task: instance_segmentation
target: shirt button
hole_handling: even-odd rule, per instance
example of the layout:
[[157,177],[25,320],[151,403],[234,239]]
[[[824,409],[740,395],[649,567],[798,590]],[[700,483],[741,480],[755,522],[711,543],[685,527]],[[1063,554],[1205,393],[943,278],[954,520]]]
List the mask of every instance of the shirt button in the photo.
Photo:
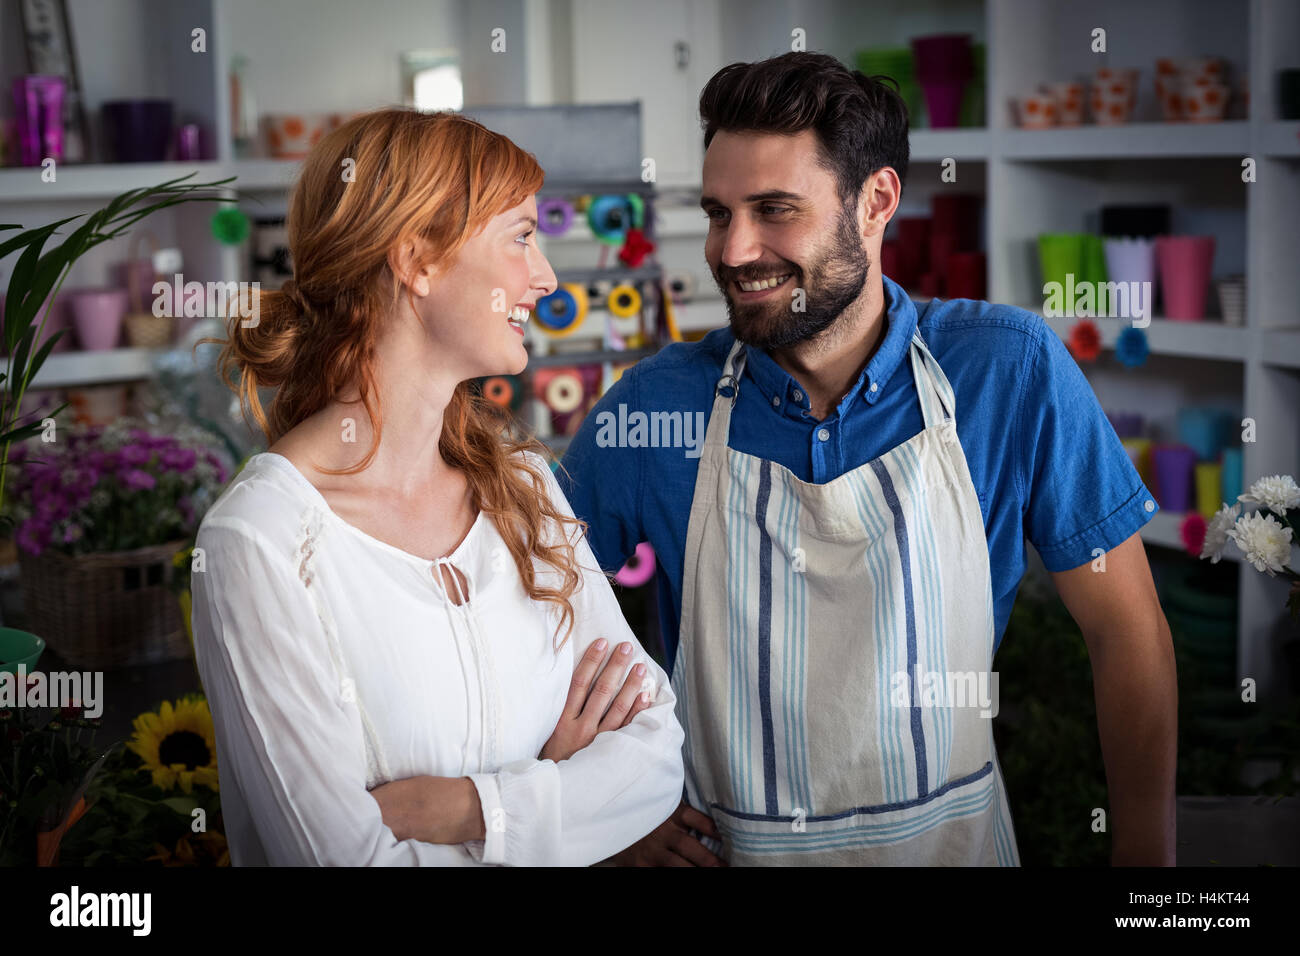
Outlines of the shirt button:
[[1155,506],[1152,500],[1147,500],[1144,504],[1144,508],[1148,513],[1153,511]]
[[772,398],[772,405],[775,407],[779,407],[781,401],[779,397],[774,395]]
[[874,393],[874,392],[878,391],[878,384],[874,382],[870,385],[870,391]]
[[829,430],[822,428],[817,432],[817,436],[820,441],[824,442],[828,440],[830,436]]
[[796,389],[792,391],[792,399],[797,403],[801,403],[803,399],[803,396],[800,390]]

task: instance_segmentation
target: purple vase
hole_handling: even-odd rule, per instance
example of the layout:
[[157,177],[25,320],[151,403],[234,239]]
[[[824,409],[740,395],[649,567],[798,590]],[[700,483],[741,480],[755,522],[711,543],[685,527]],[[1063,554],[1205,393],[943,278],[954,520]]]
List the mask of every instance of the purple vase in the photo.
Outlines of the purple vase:
[[1153,450],[1153,460],[1156,482],[1155,494],[1162,509],[1177,512],[1184,512],[1190,509],[1193,471],[1196,460],[1196,451],[1188,446],[1177,444],[1157,445]]

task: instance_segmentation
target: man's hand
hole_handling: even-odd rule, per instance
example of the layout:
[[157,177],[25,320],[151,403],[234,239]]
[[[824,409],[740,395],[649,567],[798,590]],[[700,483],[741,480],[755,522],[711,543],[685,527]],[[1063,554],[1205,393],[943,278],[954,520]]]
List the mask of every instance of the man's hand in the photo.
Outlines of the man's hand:
[[726,863],[707,849],[690,831],[694,830],[712,838],[719,839],[719,834],[712,820],[683,801],[670,818],[641,840],[606,861],[619,866],[665,866],[684,867],[695,866],[726,867]]
[[605,639],[592,643],[575,669],[566,703],[555,729],[539,755],[539,759],[562,761],[589,745],[599,733],[627,726],[638,713],[650,706],[650,695],[641,691],[646,669],[644,663],[631,667],[620,691],[619,686],[625,669],[633,658],[634,647],[631,642],[624,642],[614,650],[600,677],[595,676],[604,658]]

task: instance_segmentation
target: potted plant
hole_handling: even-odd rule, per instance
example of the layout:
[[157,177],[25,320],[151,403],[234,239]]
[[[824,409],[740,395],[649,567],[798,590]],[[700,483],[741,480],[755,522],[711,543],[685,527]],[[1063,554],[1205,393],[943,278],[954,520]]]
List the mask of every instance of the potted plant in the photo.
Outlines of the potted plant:
[[[233,177],[209,183],[187,182],[196,174],[192,173],[157,185],[126,191],[92,214],[67,217],[43,226],[24,230],[20,224],[0,223],[0,260],[17,253],[6,292],[0,334],[6,355],[4,368],[0,372],[0,534],[11,534],[15,517],[6,509],[6,484],[11,447],[44,431],[43,420],[32,420],[22,412],[23,401],[31,384],[64,333],[62,329],[43,339],[46,323],[63,283],[76,261],[86,252],[104,242],[124,236],[136,223],[161,209],[191,201],[231,202],[233,197],[220,194],[216,189],[233,181]],[[32,635],[24,641],[17,632],[9,635],[11,645],[23,651],[24,664],[33,650],[39,658],[39,637]],[[62,242],[46,247],[60,229],[82,220]],[[67,407],[63,404],[48,415],[52,418]],[[36,658],[30,658],[29,666],[35,667]]]
[[11,450],[13,504],[26,610],[32,625],[60,656],[83,667],[99,669],[188,657],[192,651],[171,583],[178,570],[173,559],[193,539],[203,514],[225,484],[229,470],[217,450],[217,440],[191,424],[180,424],[160,433],[128,418],[106,426],[74,426],[64,430],[60,441],[47,444],[34,440]]

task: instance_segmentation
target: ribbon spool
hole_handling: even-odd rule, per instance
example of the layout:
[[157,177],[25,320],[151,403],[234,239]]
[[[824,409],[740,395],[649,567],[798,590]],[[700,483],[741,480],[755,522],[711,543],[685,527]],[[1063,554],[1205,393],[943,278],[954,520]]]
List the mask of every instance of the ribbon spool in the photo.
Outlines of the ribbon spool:
[[595,279],[586,288],[590,308],[604,308],[607,302],[609,294],[615,286],[611,280],[603,279]]
[[694,274],[689,272],[670,273],[667,282],[670,295],[676,301],[688,300],[694,297],[696,290],[696,279]]
[[539,328],[548,335],[559,337],[570,335],[580,327],[586,316],[588,309],[588,302],[585,288],[578,284],[564,283],[555,292],[539,299],[532,316],[538,323]]
[[644,205],[639,196],[631,195],[604,195],[594,198],[586,212],[589,227],[596,239],[607,244],[620,245],[624,243],[628,228],[639,228],[644,218]]
[[572,371],[563,371],[552,377],[545,387],[544,400],[547,406],[556,414],[565,414],[575,411],[581,406],[584,396],[584,391],[581,378]]
[[642,301],[640,294],[635,287],[627,284],[621,284],[611,290],[607,302],[607,308],[612,315],[621,318],[628,318],[636,315],[641,311]]
[[562,199],[549,199],[544,201],[539,205],[538,218],[538,230],[544,234],[554,236],[561,236],[568,232],[574,218],[575,212],[573,206],[568,202]]
[[518,382],[515,376],[494,376],[484,380],[482,386],[482,394],[486,399],[494,404],[504,408],[516,407],[519,394]]
[[656,563],[655,553],[651,545],[647,542],[642,542],[637,546],[633,555],[615,575],[615,581],[622,586],[632,588],[640,587],[649,582],[655,573]]

